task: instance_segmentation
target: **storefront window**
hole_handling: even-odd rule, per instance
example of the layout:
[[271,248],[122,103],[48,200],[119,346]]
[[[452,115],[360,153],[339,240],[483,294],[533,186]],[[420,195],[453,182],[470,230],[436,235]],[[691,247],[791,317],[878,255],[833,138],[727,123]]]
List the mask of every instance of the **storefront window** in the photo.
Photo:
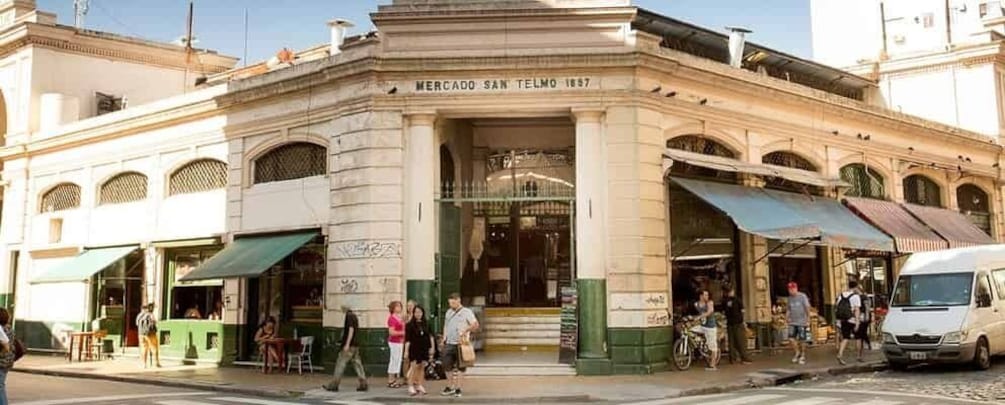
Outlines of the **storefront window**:
[[166,285],[168,290],[165,296],[169,301],[165,304],[166,319],[199,319],[222,320],[223,311],[222,296],[222,280],[211,280],[188,282],[179,281],[207,260],[221,250],[219,246],[167,250],[167,257]]
[[736,287],[738,297],[741,290],[736,281],[736,263],[731,256],[717,259],[685,260],[672,262],[672,278],[673,282],[672,295],[675,314],[689,315],[695,313],[694,303],[698,300],[698,291],[703,290],[708,290],[713,301],[719,302],[724,295],[725,289],[729,286]]
[[889,295],[890,291],[888,259],[880,257],[874,257],[872,258],[858,258],[850,261],[846,267],[849,280],[858,282],[863,293],[867,296],[872,298],[872,302],[876,308],[887,308],[889,304]]
[[283,318],[296,322],[320,322],[322,314],[323,296],[322,292],[326,269],[324,245],[314,244],[305,246],[285,259],[283,268],[284,282],[285,309]]

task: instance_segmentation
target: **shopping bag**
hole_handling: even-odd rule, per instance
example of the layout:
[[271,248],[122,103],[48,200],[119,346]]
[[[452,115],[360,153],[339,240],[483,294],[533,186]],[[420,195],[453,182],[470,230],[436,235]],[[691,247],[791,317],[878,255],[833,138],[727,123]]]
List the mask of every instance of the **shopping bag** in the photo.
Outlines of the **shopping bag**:
[[475,350],[470,340],[469,334],[466,334],[460,338],[459,349],[460,358],[461,362],[464,367],[470,367],[475,364],[476,358]]

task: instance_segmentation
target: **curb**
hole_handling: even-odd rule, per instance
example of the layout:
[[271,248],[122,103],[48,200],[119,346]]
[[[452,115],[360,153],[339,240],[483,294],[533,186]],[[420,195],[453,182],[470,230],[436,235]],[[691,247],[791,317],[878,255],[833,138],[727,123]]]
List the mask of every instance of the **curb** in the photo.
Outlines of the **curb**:
[[154,377],[139,377],[115,375],[108,375],[92,373],[24,368],[15,367],[10,371],[29,374],[84,379],[102,380],[106,381],[139,384],[176,388],[183,388],[217,392],[273,398],[293,398],[301,396],[304,392],[249,388],[216,384],[211,384]]
[[726,393],[746,389],[767,387],[784,385],[805,380],[810,380],[824,376],[834,376],[857,373],[881,371],[887,369],[888,365],[884,360],[867,363],[845,366],[804,370],[768,378],[750,378],[744,383],[731,383],[722,385],[682,390],[678,395],[664,398],[657,398],[655,400]]

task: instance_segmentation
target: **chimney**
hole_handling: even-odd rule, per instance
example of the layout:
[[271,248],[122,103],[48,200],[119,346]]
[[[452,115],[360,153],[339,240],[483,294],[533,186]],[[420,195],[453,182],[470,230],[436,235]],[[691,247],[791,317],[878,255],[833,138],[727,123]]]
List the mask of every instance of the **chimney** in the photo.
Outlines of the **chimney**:
[[344,42],[347,29],[355,26],[349,20],[338,19],[334,19],[328,22],[331,32],[330,55],[334,56],[341,52],[340,47]]
[[745,35],[752,32],[751,30],[740,27],[726,27],[730,32],[728,45],[729,53],[729,64],[735,68],[739,68],[742,66],[742,62],[744,55],[744,49],[746,40]]

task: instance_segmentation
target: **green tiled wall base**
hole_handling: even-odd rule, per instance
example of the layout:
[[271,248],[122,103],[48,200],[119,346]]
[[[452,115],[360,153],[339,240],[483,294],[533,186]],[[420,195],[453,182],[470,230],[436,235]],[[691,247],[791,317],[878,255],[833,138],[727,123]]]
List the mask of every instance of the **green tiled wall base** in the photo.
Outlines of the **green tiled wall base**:
[[15,332],[19,338],[29,349],[52,350],[64,350],[60,343],[65,337],[64,331],[69,330],[79,331],[83,330],[84,324],[79,322],[39,321],[15,320],[14,325]]
[[648,374],[667,370],[671,343],[673,335],[671,327],[644,328],[608,328],[608,337],[610,357],[613,366],[611,371],[615,374]]
[[[367,376],[386,376],[389,357],[389,349],[387,345],[388,330],[384,328],[361,328],[359,332],[360,352]],[[324,344],[322,349],[322,360],[326,372],[333,372],[338,354],[341,350],[339,343],[343,328],[324,328]],[[351,365],[346,368],[346,377],[356,375]]]
[[610,375],[613,371],[612,361],[609,359],[586,359],[582,358],[576,360],[576,370],[578,375],[589,376]]

